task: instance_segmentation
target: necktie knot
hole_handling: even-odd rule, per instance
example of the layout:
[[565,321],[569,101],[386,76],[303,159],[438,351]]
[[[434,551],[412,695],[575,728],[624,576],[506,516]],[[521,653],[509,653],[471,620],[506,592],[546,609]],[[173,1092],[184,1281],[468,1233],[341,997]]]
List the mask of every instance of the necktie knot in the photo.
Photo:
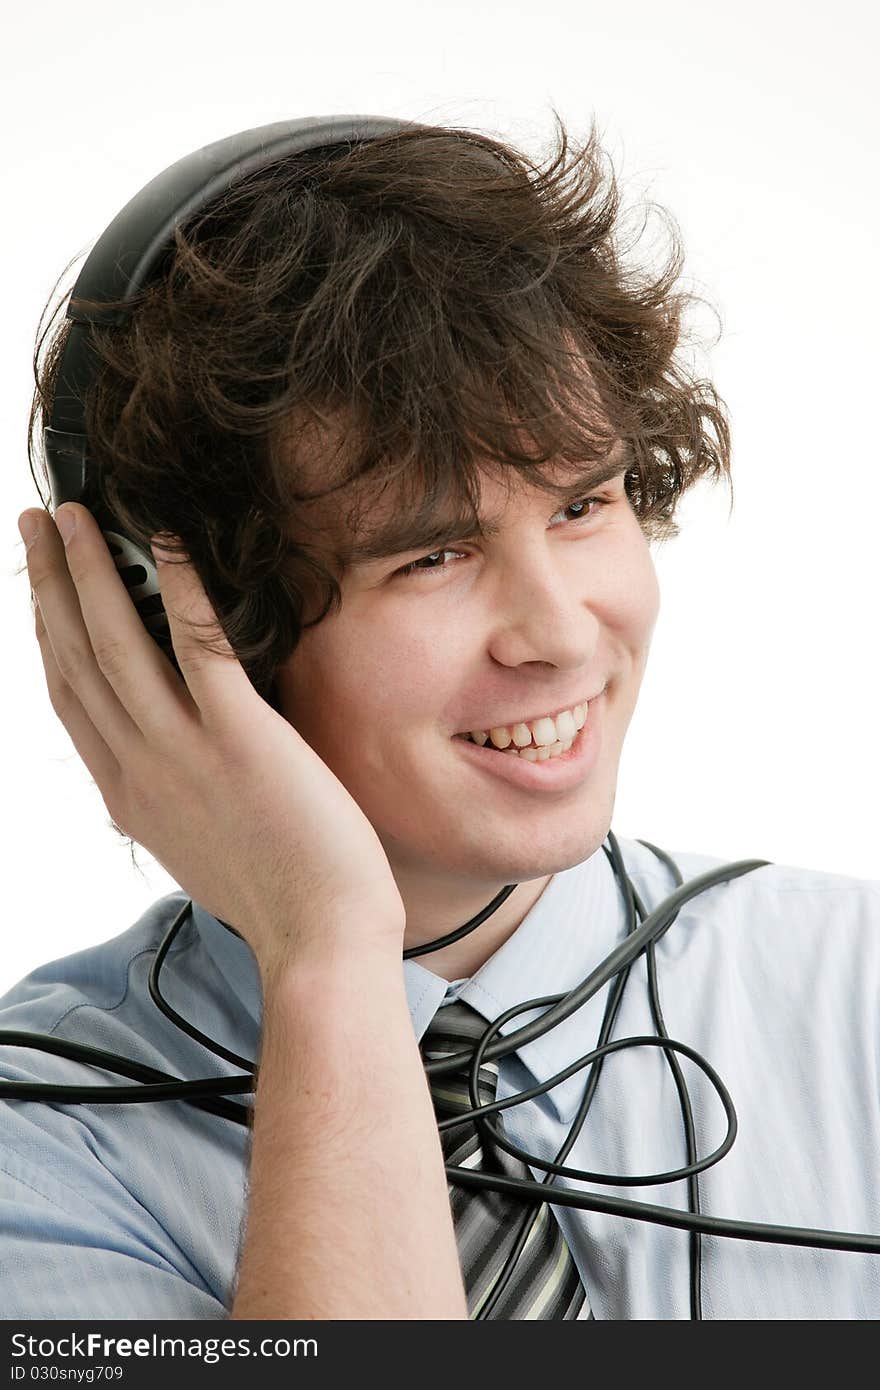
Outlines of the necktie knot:
[[[467,1113],[475,1107],[470,1088],[472,1061],[477,1042],[488,1026],[487,1021],[472,1008],[460,1000],[438,1009],[422,1040],[422,1053],[426,1062],[467,1052],[467,1060],[454,1070],[429,1074],[429,1086],[438,1120]],[[478,1105],[490,1104],[495,1098],[498,1080],[498,1065],[494,1061],[481,1064],[478,1077],[477,1100]],[[452,1155],[473,1132],[473,1127],[462,1125],[441,1131],[441,1141],[447,1162],[451,1162]]]
[[473,1043],[479,1039],[488,1026],[487,1022],[472,1006],[459,999],[449,1004],[440,1006],[429,1023],[423,1037],[423,1041],[439,1051],[450,1052],[472,1047]]

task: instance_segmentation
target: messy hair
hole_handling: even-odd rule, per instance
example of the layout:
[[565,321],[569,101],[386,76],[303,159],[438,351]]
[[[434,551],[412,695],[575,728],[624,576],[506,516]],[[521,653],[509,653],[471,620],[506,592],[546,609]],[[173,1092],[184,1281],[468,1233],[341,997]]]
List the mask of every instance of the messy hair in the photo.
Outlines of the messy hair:
[[[575,145],[556,112],[555,146],[542,163],[487,135],[450,127],[410,127],[365,143],[287,156],[246,178],[174,232],[174,245],[159,275],[143,288],[126,323],[91,331],[98,370],[85,401],[86,427],[96,468],[85,506],[106,505],[145,551],[153,535],[176,536],[198,573],[229,643],[259,693],[277,710],[276,674],[307,629],[340,607],[349,555],[318,544],[309,519],[316,499],[361,497],[364,512],[392,485],[397,523],[411,516],[414,536],[441,503],[479,528],[480,471],[559,492],[547,472],[603,461],[619,440],[627,446],[626,494],[648,540],[669,540],[679,532],[673,517],[681,495],[704,475],[730,480],[730,438],[724,402],[681,358],[686,310],[699,298],[679,286],[683,246],[669,213],[670,251],[660,269],[631,265],[623,242],[620,189],[593,122],[585,142]],[[42,461],[41,427],[49,418],[69,322],[60,318],[63,302],[38,334],[29,438],[30,466]]]

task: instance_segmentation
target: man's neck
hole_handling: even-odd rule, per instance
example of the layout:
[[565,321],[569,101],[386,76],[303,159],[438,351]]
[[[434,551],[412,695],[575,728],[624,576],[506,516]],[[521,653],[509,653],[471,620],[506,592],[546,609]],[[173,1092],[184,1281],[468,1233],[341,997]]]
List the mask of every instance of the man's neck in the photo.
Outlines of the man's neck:
[[[460,940],[434,952],[414,958],[420,965],[447,980],[469,977],[493,955],[516,930],[548,885],[553,875],[520,883],[491,916]],[[407,911],[407,927],[404,940],[405,950],[425,944],[451,933],[474,917],[493,900],[505,885],[490,886],[482,893],[453,895],[453,901],[438,901],[432,906],[424,892],[407,894],[405,877],[397,882]]]

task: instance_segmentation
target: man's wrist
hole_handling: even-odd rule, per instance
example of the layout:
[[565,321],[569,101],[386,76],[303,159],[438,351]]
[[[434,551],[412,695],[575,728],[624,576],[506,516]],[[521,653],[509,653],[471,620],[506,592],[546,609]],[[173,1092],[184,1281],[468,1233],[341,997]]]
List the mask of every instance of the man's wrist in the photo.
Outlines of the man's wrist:
[[357,920],[343,924],[343,930],[329,924],[294,943],[279,938],[276,948],[257,958],[264,1000],[277,994],[294,995],[303,989],[307,990],[350,987],[359,981],[373,983],[387,979],[403,984],[403,933],[376,933],[359,931]]

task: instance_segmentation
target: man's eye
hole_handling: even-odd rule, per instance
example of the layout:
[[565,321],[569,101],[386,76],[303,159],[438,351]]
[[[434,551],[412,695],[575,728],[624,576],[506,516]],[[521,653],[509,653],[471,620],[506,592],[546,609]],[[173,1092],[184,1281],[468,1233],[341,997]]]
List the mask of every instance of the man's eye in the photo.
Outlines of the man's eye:
[[[593,503],[598,508],[609,505],[613,499],[596,496],[593,496],[582,499],[578,499],[560,510],[568,510],[574,507],[583,507],[587,504]],[[581,513],[574,519],[579,520],[591,520],[594,513]]]
[[[395,577],[410,577],[416,575],[422,576],[445,571],[449,565],[432,563],[444,555],[460,555],[464,553],[449,549],[440,549],[405,565],[395,572]],[[611,497],[591,496],[581,499],[577,499],[559,510],[565,512],[577,507],[584,508],[593,503],[594,510],[590,512],[584,511],[572,518],[575,525],[582,525],[593,520],[596,514],[596,510],[609,505],[616,499]]]
[[397,576],[406,577],[416,574],[428,574],[440,569],[448,568],[448,566],[430,565],[426,568],[421,568],[426,563],[444,555],[457,554],[463,553],[444,548],[405,565],[395,572]]

